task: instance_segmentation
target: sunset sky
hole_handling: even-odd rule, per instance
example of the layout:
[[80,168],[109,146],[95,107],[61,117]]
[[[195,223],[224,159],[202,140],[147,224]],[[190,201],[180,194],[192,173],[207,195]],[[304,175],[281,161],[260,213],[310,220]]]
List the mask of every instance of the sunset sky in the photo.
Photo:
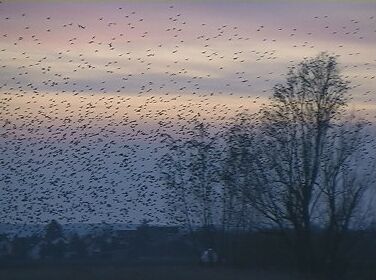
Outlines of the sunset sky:
[[282,2],[242,1],[180,1],[176,2],[154,1],[121,1],[109,3],[98,1],[10,1],[2,0],[0,4],[0,195],[0,212],[9,214],[0,216],[0,223],[41,223],[53,218],[66,222],[137,222],[143,218],[149,218],[158,223],[164,223],[163,204],[154,165],[158,153],[153,151],[159,146],[156,136],[160,132],[176,133],[195,116],[216,126],[224,123],[237,113],[246,110],[254,112],[270,97],[275,84],[284,80],[289,67],[324,51],[337,56],[343,76],[351,82],[352,99],[348,108],[371,122],[376,121],[376,3],[369,1],[330,1]]

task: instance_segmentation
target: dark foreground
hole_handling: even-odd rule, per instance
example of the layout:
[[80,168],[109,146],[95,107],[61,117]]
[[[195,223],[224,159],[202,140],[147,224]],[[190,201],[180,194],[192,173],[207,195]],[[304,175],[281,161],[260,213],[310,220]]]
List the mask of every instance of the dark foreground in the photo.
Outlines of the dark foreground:
[[212,279],[219,280],[247,280],[251,279],[270,280],[298,280],[309,279],[299,276],[295,273],[276,271],[238,269],[219,267],[212,267],[208,268],[190,265],[158,266],[153,265],[126,267],[117,265],[115,266],[91,266],[59,265],[57,266],[40,266],[24,267],[20,269],[20,267],[14,267],[0,268],[0,279],[5,280],[86,280],[143,280],[208,280]]
[[[276,269],[246,269],[223,267],[203,267],[196,265],[145,265],[125,266],[117,264],[116,265],[84,264],[59,264],[53,265],[39,264],[41,265],[0,267],[0,279],[3,280],[97,280],[213,280],[310,280],[317,280],[318,278],[304,276],[295,272]],[[376,270],[365,269],[361,269],[348,275],[344,279],[371,280],[376,279]]]

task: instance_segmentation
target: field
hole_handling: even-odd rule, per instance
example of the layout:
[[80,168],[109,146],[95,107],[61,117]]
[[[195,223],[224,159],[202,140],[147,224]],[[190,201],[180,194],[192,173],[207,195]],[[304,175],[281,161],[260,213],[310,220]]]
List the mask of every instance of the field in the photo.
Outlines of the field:
[[0,280],[84,280],[88,279],[93,280],[209,280],[213,279],[218,280],[247,280],[251,279],[256,280],[301,280],[308,279],[293,273],[273,271],[226,268],[220,267],[213,267],[205,268],[205,267],[181,265],[177,266],[138,266],[126,267],[117,265],[113,266],[108,265],[104,266],[85,266],[60,265],[56,266],[44,266],[0,268]]
[[[316,280],[320,280],[324,278],[307,277],[290,270],[276,269],[271,269],[220,267],[203,267],[197,264],[180,263],[172,264],[151,263],[145,264],[138,263],[130,264],[112,263],[109,261],[104,260],[100,262],[82,263],[29,263],[8,265],[0,261],[0,280],[213,280]],[[347,271],[346,276],[334,277],[335,280],[372,280],[376,279],[376,267],[372,264],[357,265],[357,267]]]

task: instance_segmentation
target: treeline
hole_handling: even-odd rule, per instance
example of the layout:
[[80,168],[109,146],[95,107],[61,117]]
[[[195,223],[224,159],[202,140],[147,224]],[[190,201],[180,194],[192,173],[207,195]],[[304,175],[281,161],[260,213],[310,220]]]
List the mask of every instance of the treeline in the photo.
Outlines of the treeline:
[[135,228],[122,230],[117,230],[110,227],[98,226],[100,228],[87,231],[84,235],[80,235],[76,232],[68,233],[64,233],[63,226],[59,224],[56,220],[53,220],[45,226],[43,233],[22,237],[16,236],[11,237],[4,235],[0,235],[0,264],[34,263],[43,262],[50,262],[54,263],[63,261],[84,262],[98,261],[103,262],[116,262],[120,261],[124,263],[146,262],[146,260],[155,261],[158,259],[164,259],[168,262],[173,262],[174,258],[179,259],[194,259],[193,252],[190,248],[189,240],[182,234],[177,227],[156,226],[150,225],[145,221]]

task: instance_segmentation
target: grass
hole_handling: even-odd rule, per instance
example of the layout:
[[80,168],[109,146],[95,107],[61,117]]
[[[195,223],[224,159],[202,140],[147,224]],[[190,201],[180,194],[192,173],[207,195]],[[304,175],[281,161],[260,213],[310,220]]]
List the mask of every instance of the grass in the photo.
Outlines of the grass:
[[259,270],[239,269],[220,267],[203,267],[188,265],[154,266],[135,266],[129,267],[117,265],[115,266],[108,265],[104,266],[88,266],[82,265],[78,266],[70,265],[57,265],[53,266],[15,267],[0,268],[0,279],[3,280],[93,280],[212,280],[284,280],[305,280],[306,278],[290,272],[273,271]]

